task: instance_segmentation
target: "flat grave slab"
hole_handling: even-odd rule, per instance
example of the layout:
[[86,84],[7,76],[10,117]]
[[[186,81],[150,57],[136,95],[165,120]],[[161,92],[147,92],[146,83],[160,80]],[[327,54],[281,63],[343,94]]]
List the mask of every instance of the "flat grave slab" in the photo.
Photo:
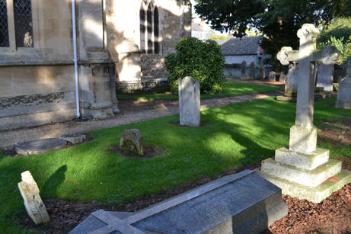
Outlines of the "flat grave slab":
[[67,141],[66,141],[62,139],[52,138],[53,139],[49,139],[37,140],[28,142],[20,143],[15,145],[15,150],[18,155],[25,155],[23,156],[38,154],[48,152],[54,150],[61,149],[67,146]]
[[134,213],[112,212],[101,210],[94,212],[71,232],[71,234],[86,233],[194,233],[259,233],[267,229],[270,224],[287,215],[288,211],[286,204],[282,200],[281,190],[276,186],[261,177],[254,171],[247,170],[234,175],[227,176],[199,187],[143,210]]

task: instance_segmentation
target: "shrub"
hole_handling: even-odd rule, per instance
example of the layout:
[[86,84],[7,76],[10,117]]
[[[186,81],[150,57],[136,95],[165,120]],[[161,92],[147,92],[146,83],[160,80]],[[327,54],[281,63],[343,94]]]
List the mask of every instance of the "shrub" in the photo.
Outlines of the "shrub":
[[189,76],[190,76],[199,81],[201,88],[201,92],[206,93],[216,93],[221,91],[222,89],[224,78],[224,58],[221,52],[220,46],[215,41],[208,41],[204,42],[195,38],[183,38],[176,46],[176,52],[166,57],[166,64],[169,74],[169,82],[170,82],[172,91],[175,92],[178,88],[177,80]]
[[323,30],[318,41],[318,48],[322,48],[326,46],[334,46],[341,52],[341,56],[339,61],[339,65],[343,63],[348,59],[346,58],[351,57],[351,18],[337,18],[329,25]]

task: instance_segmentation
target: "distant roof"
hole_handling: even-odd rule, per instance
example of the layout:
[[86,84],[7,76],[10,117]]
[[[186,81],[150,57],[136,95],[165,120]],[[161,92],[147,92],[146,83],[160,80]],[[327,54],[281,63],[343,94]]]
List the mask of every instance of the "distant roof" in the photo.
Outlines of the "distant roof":
[[260,40],[262,40],[262,37],[245,37],[241,38],[233,38],[229,40],[226,42],[221,46],[223,55],[250,55],[257,54],[258,49]]

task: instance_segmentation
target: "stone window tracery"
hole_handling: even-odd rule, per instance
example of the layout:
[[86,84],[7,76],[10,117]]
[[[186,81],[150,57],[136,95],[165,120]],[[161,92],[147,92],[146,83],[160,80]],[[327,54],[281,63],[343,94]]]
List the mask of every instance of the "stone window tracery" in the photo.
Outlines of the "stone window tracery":
[[14,14],[15,28],[16,46],[19,47],[33,47],[33,33],[32,12],[32,7],[31,0],[14,0]]
[[7,0],[0,0],[0,47],[9,47],[9,40],[8,23],[7,4]]
[[140,50],[142,53],[153,54],[159,54],[161,51],[161,46],[159,40],[160,35],[159,18],[159,12],[158,8],[154,5],[153,1],[144,0],[141,7],[140,12]]
[[37,27],[34,31],[33,25],[32,6],[32,0],[0,0],[0,48],[5,51],[10,51],[15,52],[17,48],[30,48],[34,47],[33,31],[37,32]]

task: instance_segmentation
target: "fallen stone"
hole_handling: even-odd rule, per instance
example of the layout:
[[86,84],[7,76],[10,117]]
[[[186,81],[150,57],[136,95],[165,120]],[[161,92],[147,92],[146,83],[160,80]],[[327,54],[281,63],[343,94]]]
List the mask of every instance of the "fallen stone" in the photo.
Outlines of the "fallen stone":
[[50,138],[52,139],[46,139],[33,141],[21,143],[15,145],[15,150],[18,155],[28,156],[29,155],[39,154],[48,152],[54,150],[61,149],[67,146],[67,142],[65,140],[54,138]]
[[143,138],[141,133],[140,130],[136,129],[127,129],[129,130],[125,130],[120,139],[120,149],[124,152],[128,154],[132,154],[136,155],[143,156],[144,154]]
[[64,135],[60,137],[60,139],[68,142],[73,145],[79,144],[83,143],[87,139],[86,135],[82,134],[66,134],[68,135]]
[[21,173],[22,180],[18,185],[19,190],[24,201],[24,205],[27,212],[27,213],[32,220],[36,225],[41,224],[48,223],[50,220],[48,213],[44,204],[40,196],[40,192],[37,184],[29,171],[28,171]]
[[261,177],[254,171],[244,171],[234,175],[227,176],[155,205],[143,210],[134,213],[98,211],[93,213],[72,231],[71,234],[86,233],[196,233],[260,233],[267,229],[268,226],[286,215],[288,211],[286,205],[282,200],[281,192],[279,188],[270,183]]

